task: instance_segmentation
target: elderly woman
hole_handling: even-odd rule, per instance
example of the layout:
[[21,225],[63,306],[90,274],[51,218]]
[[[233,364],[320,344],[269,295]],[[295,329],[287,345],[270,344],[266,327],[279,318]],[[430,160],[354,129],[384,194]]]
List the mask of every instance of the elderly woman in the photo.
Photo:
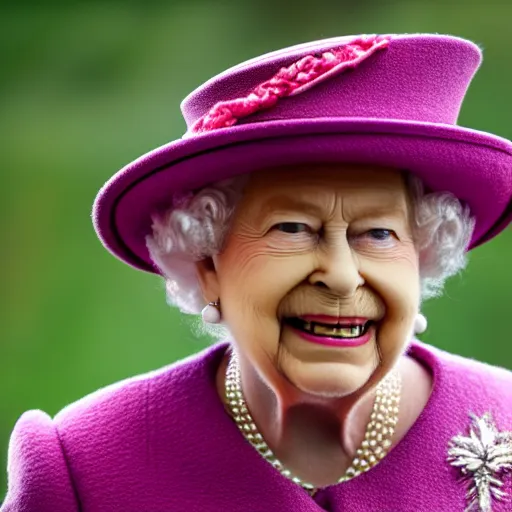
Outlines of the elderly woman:
[[25,413],[15,427],[9,451],[9,492],[1,512],[342,511],[511,511],[512,373],[448,354],[413,339],[427,327],[420,310],[422,300],[439,294],[446,279],[466,266],[466,251],[492,239],[509,224],[512,210],[512,142],[455,125],[465,91],[482,58],[478,47],[466,40],[434,35],[335,38],[298,46],[263,56],[233,68],[205,83],[183,102],[183,110],[189,129],[185,137],[147,154],[115,175],[97,196],[94,213],[95,226],[105,246],[128,265],[164,276],[169,301],[186,313],[201,314],[207,330],[224,341],[187,360],[101,390],[65,408],[53,420],[40,410]]

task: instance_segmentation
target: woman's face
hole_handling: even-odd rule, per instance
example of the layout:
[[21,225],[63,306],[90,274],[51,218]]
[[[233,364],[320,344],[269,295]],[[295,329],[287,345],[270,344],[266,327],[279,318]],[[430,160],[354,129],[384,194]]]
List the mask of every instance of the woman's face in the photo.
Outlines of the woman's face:
[[223,320],[229,327],[241,355],[253,364],[260,375],[267,381],[278,373],[302,392],[325,397],[342,397],[359,390],[372,378],[379,381],[401,354],[412,332],[414,318],[419,306],[419,268],[410,225],[408,197],[402,174],[398,171],[373,167],[317,165],[266,170],[251,176],[237,209],[222,253],[213,258],[214,267],[198,267],[207,300],[220,299]]

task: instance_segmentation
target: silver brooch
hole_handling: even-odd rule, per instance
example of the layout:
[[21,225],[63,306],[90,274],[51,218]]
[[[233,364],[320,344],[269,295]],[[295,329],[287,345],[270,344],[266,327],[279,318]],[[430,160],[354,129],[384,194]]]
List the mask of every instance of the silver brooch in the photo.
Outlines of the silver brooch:
[[512,432],[499,432],[494,424],[490,413],[486,413],[481,417],[470,414],[472,421],[468,436],[457,435],[450,441],[447,460],[453,466],[460,469],[462,478],[468,485],[467,498],[469,502],[465,512],[492,512],[492,500],[503,500],[507,494],[502,490],[504,474],[512,469]]

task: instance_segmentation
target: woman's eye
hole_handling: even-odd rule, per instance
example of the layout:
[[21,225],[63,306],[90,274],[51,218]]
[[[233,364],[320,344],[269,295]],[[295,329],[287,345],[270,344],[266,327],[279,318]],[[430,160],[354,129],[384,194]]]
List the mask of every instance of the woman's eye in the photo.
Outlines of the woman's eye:
[[380,228],[375,228],[377,229],[372,229],[368,231],[368,233],[372,238],[376,240],[383,241],[387,240],[395,235],[394,231],[388,229]]
[[279,223],[273,226],[273,229],[286,233],[290,234],[294,234],[312,231],[307,224],[296,222],[282,222],[284,223]]

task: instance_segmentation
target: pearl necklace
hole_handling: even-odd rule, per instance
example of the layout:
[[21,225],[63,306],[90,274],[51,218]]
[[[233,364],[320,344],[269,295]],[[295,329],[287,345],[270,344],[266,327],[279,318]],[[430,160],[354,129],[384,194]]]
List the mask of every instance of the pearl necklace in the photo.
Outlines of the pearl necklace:
[[[398,418],[401,389],[401,377],[398,371],[394,370],[377,385],[375,399],[370,419],[365,432],[365,437],[360,446],[356,451],[356,455],[345,473],[337,482],[340,483],[351,479],[370,469],[386,456],[392,444],[391,440],[398,422]],[[313,484],[304,481],[290,472],[275,456],[259,431],[247,407],[242,390],[239,364],[236,355],[232,353],[226,372],[225,385],[225,399],[234,420],[247,441],[257,450],[259,454],[283,475],[313,495],[317,490]]]

